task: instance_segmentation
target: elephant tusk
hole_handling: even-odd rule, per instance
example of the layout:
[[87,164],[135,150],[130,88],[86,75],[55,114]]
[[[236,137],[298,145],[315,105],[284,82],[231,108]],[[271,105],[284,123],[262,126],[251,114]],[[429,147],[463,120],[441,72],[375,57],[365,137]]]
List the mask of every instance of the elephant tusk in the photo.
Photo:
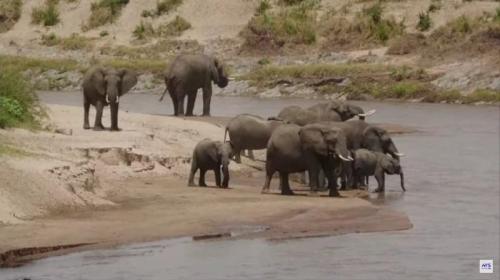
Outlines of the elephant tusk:
[[106,95],[106,102],[109,103],[110,103],[109,96],[110,95]]
[[353,159],[349,156],[346,158],[343,156],[339,154],[338,156],[343,160],[346,161],[353,161]]
[[119,103],[120,98],[119,95],[116,97],[116,103]]
[[406,155],[403,153],[396,152],[395,155],[399,157],[403,157]]
[[374,109],[371,110],[365,113],[359,114],[358,115],[358,116],[363,117],[367,117],[372,115],[377,111]]
[[228,77],[228,79],[227,77],[228,81],[234,81],[237,79],[234,77]]

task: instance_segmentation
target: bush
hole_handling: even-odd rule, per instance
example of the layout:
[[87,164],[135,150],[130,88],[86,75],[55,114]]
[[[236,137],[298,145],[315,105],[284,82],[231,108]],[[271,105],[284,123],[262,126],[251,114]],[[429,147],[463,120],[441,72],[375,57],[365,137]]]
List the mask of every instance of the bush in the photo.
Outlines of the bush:
[[51,33],[47,35],[42,35],[42,44],[48,46],[53,46],[57,45],[61,47],[61,49],[66,50],[78,50],[88,48],[91,46],[88,39],[77,34],[73,34],[69,37],[65,38],[61,38],[57,37],[54,33]]
[[422,13],[419,14],[419,20],[417,24],[417,29],[421,31],[425,31],[429,29],[430,29],[432,23],[431,22],[430,14],[422,12]]
[[268,11],[271,7],[271,5],[270,0],[261,0],[259,4],[259,5],[256,10],[256,14],[259,15],[263,14]]
[[139,25],[137,25],[133,32],[133,35],[136,39],[141,40],[145,39],[146,37],[150,37],[154,35],[156,33],[155,32],[154,28],[151,23],[141,21]]
[[129,0],[101,0],[98,2],[93,2],[91,5],[91,14],[89,19],[87,23],[83,26],[83,30],[87,30],[91,29],[110,23],[114,22],[120,14],[123,7],[128,4]]
[[150,10],[143,10],[142,14],[142,17],[156,17],[160,16],[164,14],[167,14],[174,10],[178,7],[183,3],[183,0],[160,0],[158,1],[157,2],[156,9]]
[[15,24],[20,17],[21,13],[22,4],[22,0],[2,0],[0,3],[0,33],[7,31]]
[[159,26],[158,31],[159,34],[163,36],[179,36],[186,30],[190,29],[191,25],[188,21],[183,18],[179,16],[176,16],[175,19],[168,23],[164,25]]
[[494,18],[495,21],[500,22],[500,8],[499,6],[496,10],[496,12]]
[[442,6],[441,0],[432,0],[431,3],[428,8],[428,13],[431,13],[439,10],[443,7]]
[[306,0],[280,0],[280,4],[287,5],[296,5],[301,3],[305,1]]
[[40,24],[44,26],[53,26],[59,23],[59,19],[58,4],[59,0],[46,0],[45,4],[39,7],[35,7],[32,11],[31,18],[32,16],[32,23],[36,24]]
[[8,68],[3,68],[0,73],[0,128],[12,127],[22,125],[33,126],[37,126],[37,116],[41,116],[40,110],[37,111],[37,101],[36,96],[30,86],[18,71]]

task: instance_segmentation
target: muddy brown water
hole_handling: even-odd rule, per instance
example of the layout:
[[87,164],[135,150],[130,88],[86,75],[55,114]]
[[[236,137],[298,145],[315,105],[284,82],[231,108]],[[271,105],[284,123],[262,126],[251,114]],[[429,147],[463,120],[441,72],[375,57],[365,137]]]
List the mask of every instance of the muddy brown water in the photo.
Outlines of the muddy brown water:
[[[382,279],[498,279],[500,241],[499,208],[499,108],[433,104],[355,102],[365,108],[378,110],[369,120],[374,122],[395,123],[417,128],[420,132],[393,137],[397,145],[407,156],[401,160],[405,169],[407,193],[400,193],[397,176],[388,178],[386,195],[379,197],[373,195],[370,199],[375,203],[384,204],[407,213],[414,227],[408,231],[348,235],[283,241],[249,240],[230,240],[194,242],[189,238],[185,238],[130,245],[114,249],[79,252],[68,255],[43,259],[19,268],[0,270],[0,279],[134,279]],[[213,97],[212,115],[229,116],[244,112],[267,116],[275,115],[283,106],[295,104],[306,106],[318,101],[299,99],[262,99],[246,97]],[[157,103],[158,96],[130,94],[122,99],[121,109],[150,114],[169,115],[172,109],[169,102]],[[82,97],[78,94],[41,93],[41,98],[44,102],[80,106]],[[494,259],[494,274],[479,274],[479,259]],[[197,112],[202,108],[197,104]]]

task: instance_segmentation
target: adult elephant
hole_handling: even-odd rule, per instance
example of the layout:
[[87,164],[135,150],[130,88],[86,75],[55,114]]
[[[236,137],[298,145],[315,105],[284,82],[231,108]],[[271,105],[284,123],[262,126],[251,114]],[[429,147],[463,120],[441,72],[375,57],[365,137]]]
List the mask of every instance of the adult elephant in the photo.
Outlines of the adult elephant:
[[333,176],[335,160],[353,161],[348,154],[346,142],[342,130],[333,128],[327,125],[321,124],[313,124],[303,127],[293,124],[286,124],[279,127],[274,131],[269,140],[267,148],[266,163],[266,179],[262,191],[266,193],[269,189],[272,176],[275,172],[279,172],[280,178],[281,194],[286,195],[292,195],[294,194],[290,187],[288,177],[290,173],[309,171],[310,182],[310,186],[312,190],[318,189],[319,171],[322,169],[328,178],[329,196],[339,196],[335,180],[333,180]]
[[284,122],[278,119],[271,118],[267,120],[255,115],[247,114],[240,114],[230,120],[226,126],[224,138],[224,142],[228,134],[233,148],[233,154],[234,152],[236,162],[241,163],[241,151],[245,150],[249,150],[249,155],[253,160],[253,155],[252,150],[256,150],[265,149],[273,131],[279,126],[283,124]]
[[111,115],[111,131],[118,131],[118,118],[119,100],[121,96],[129,91],[137,82],[137,75],[134,71],[126,69],[120,69],[96,67],[88,70],[83,78],[84,114],[84,122],[83,129],[90,129],[89,120],[89,113],[90,105],[93,105],[96,109],[96,115],[95,119],[94,130],[103,130],[102,117],[104,107],[110,105]]
[[277,118],[302,126],[313,123],[324,121],[329,121],[338,122],[345,121],[357,116],[361,119],[365,119],[364,118],[376,112],[372,110],[367,113],[360,107],[353,104],[336,101],[331,101],[329,102],[320,103],[307,108],[303,108],[295,105],[286,107],[280,111]]
[[200,88],[203,90],[203,116],[210,116],[210,105],[212,93],[212,81],[221,88],[227,87],[229,81],[224,68],[220,61],[216,58],[211,56],[197,54],[199,55],[180,55],[175,58],[165,73],[164,76],[166,87],[159,101],[163,100],[164,95],[168,91],[171,97],[174,109],[174,116],[180,116],[184,115],[184,98],[188,95],[188,102],[186,112],[186,116],[192,116],[197,93]]
[[[349,150],[354,151],[363,148],[374,152],[378,152],[390,155],[399,162],[400,157],[405,155],[397,150],[397,148],[388,132],[384,129],[368,123],[363,120],[352,120],[345,122],[323,122],[321,123],[336,129],[341,129],[346,137],[347,146]],[[343,173],[342,175],[344,178],[343,189],[346,183],[350,186],[354,186],[353,177],[352,179],[353,168],[350,163],[343,163]]]

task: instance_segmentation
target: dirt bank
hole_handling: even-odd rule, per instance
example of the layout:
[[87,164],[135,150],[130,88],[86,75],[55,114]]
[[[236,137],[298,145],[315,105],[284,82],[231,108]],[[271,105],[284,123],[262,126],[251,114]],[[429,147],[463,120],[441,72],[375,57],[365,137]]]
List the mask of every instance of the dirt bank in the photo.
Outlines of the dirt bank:
[[[243,237],[284,238],[375,231],[402,230],[412,227],[407,216],[384,207],[376,206],[358,197],[367,193],[344,193],[345,197],[334,199],[317,195],[311,196],[305,191],[294,197],[259,194],[262,181],[261,162],[239,164],[231,163],[232,188],[228,190],[212,188],[189,188],[185,186],[191,151],[198,140],[207,137],[222,140],[224,119],[213,119],[214,124],[192,120],[120,112],[121,132],[96,132],[81,129],[81,108],[50,104],[48,109],[52,122],[49,127],[53,132],[32,132],[24,130],[0,130],[1,151],[0,174],[2,181],[0,188],[0,252],[21,248],[93,243],[97,247],[174,237],[225,232],[248,226],[264,226],[266,231],[251,234]],[[106,114],[104,123],[110,123]],[[210,173],[209,182],[214,181]]]

